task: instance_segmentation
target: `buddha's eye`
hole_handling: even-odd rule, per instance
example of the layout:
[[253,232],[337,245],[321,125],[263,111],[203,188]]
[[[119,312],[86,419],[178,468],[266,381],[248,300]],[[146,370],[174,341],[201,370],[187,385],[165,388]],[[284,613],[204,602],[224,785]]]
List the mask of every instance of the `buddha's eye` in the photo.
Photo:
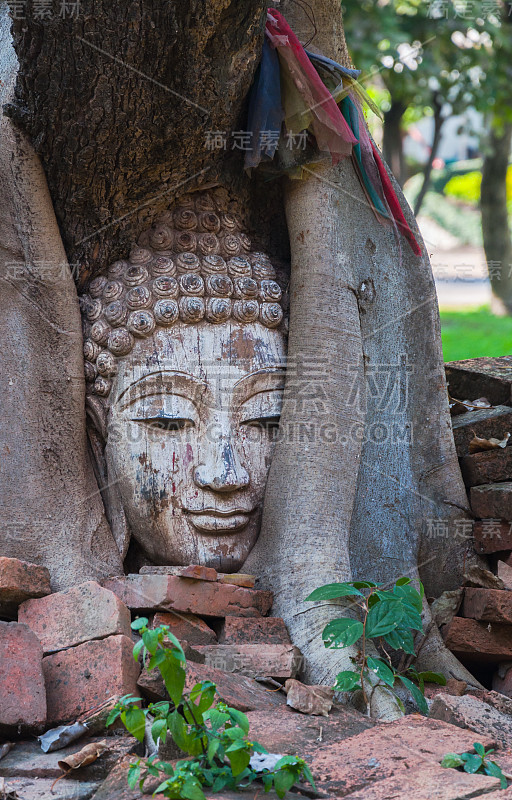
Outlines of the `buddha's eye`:
[[176,432],[186,428],[193,427],[194,423],[191,419],[178,417],[174,418],[162,416],[157,417],[133,418],[131,420],[145,425],[145,426],[155,430],[163,430],[172,432]]
[[263,429],[270,433],[277,429],[279,425],[280,417],[279,415],[273,415],[275,416],[261,417],[252,419],[244,420],[242,424]]
[[282,391],[278,390],[269,390],[259,393],[250,398],[242,405],[240,422],[244,426],[258,429],[272,436],[276,434],[279,424],[282,405]]

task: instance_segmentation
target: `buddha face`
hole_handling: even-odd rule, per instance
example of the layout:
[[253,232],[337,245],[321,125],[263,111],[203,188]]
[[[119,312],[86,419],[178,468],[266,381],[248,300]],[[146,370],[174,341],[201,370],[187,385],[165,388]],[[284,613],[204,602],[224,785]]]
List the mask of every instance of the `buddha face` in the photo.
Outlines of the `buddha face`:
[[228,572],[240,570],[258,536],[264,492],[281,408],[286,348],[283,332],[256,323],[244,324],[232,320],[218,325],[203,322],[193,325],[178,323],[168,330],[158,328],[150,338],[137,341],[130,355],[118,360],[118,372],[113,379],[108,417],[106,455],[109,482],[117,485],[131,532],[152,563],[166,565],[204,564]]

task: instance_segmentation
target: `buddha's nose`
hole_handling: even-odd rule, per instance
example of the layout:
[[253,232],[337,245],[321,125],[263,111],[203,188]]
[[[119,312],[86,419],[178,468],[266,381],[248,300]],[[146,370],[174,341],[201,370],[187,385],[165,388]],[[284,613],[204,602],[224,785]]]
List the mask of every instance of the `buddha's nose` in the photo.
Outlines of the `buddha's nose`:
[[250,481],[249,474],[244,467],[230,439],[223,437],[216,448],[211,447],[205,455],[205,460],[194,469],[194,481],[200,488],[208,488],[217,492],[230,492],[247,487]]

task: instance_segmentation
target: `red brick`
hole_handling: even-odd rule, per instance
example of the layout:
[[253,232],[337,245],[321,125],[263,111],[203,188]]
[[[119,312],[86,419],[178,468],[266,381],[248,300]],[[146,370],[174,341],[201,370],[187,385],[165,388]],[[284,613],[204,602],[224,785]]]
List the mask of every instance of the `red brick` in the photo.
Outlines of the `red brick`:
[[229,574],[219,573],[218,580],[222,583],[227,583],[248,588],[254,588],[256,581],[255,576],[247,574],[237,573]]
[[302,657],[300,651],[292,645],[268,644],[240,644],[236,645],[220,644],[216,645],[197,646],[196,649],[205,656],[205,664],[214,667],[230,672],[255,677],[291,678],[296,675],[301,665]]
[[168,625],[171,633],[181,641],[187,641],[190,645],[205,644],[215,644],[217,641],[217,637],[214,631],[201,619],[195,615],[183,613],[159,612],[154,615],[152,627],[157,627],[161,625]]
[[255,643],[276,644],[292,644],[283,619],[274,617],[252,618],[237,617],[229,616],[224,620],[218,642],[225,644],[251,644]]
[[0,622],[0,734],[4,735],[17,734],[19,730],[39,732],[44,727],[47,714],[45,687],[42,664],[43,654],[41,644],[35,635],[27,626],[17,623]]
[[461,697],[440,693],[434,699],[430,707],[429,718],[440,720],[463,729],[473,731],[481,737],[486,737],[503,744],[510,742],[512,735],[512,721],[510,717],[502,713],[495,708],[473,696],[467,695]]
[[129,610],[114,593],[102,587],[94,581],[89,581],[65,591],[59,592],[40,599],[27,601],[20,606],[18,620],[28,625],[36,634],[42,643],[45,654],[55,652],[90,640],[104,638],[111,635],[122,634],[131,637],[131,615]]
[[443,636],[446,646],[455,654],[477,662],[489,663],[504,661],[512,658],[512,627],[495,623],[481,622],[468,618],[454,617],[451,623],[443,628]]
[[502,481],[510,481],[512,478],[512,447],[506,447],[480,452],[465,456],[459,459],[462,475],[466,487],[472,487]]
[[476,551],[481,554],[487,554],[512,549],[512,523],[496,519],[483,519],[480,521],[476,521],[473,526],[474,546]]
[[426,764],[421,763],[412,768],[408,768],[405,774],[397,774],[376,782],[371,786],[350,793],[350,800],[393,800],[404,797],[404,785],[407,790],[406,797],[416,800],[463,800],[477,797],[490,798],[488,792],[494,789],[499,789],[500,783],[499,779],[480,774],[469,774],[453,769],[443,769],[440,765]]
[[[185,690],[190,691],[195,684],[204,681],[213,681],[216,685],[218,694],[228,705],[241,711],[260,710],[269,710],[278,706],[283,706],[286,702],[284,694],[268,691],[251,678],[240,675],[236,675],[205,665],[187,662],[187,676]],[[143,694],[151,701],[165,700],[169,699],[162,679],[157,669],[148,671],[144,668],[138,681],[138,685]]]
[[474,619],[489,622],[494,622],[508,624],[512,624],[512,593],[505,590],[501,590],[480,588],[466,588],[465,591],[462,609],[464,616]]
[[43,663],[47,692],[48,722],[54,724],[75,720],[81,714],[93,708],[112,696],[121,696],[129,693],[138,695],[137,681],[140,671],[139,665],[133,658],[133,641],[124,635],[116,635],[100,640],[91,641],[45,657]]
[[504,356],[502,357],[485,357],[446,363],[445,367],[447,380],[451,396],[461,400],[466,399],[473,400],[484,396],[493,406],[509,403],[511,398],[512,372],[512,357]]
[[266,614],[270,609],[272,602],[272,592],[254,590],[218,582],[196,581],[171,575],[153,574],[136,574],[123,577],[110,578],[104,581],[103,585],[112,591],[132,610],[170,610],[207,616],[222,617],[230,615],[256,617]]
[[140,570],[140,574],[152,574],[169,575],[213,582],[217,581],[218,577],[218,573],[214,568],[210,568],[202,565],[190,565],[188,566],[143,566]]
[[496,438],[501,441],[507,432],[512,433],[512,407],[502,405],[492,408],[478,409],[452,417],[452,423],[454,439],[458,456],[466,456],[469,452],[469,442],[476,436],[480,438]]
[[51,592],[49,572],[47,568],[33,564],[14,558],[0,557],[0,615],[10,618],[15,618],[17,607],[24,601],[30,598],[43,597]]
[[502,483],[491,483],[479,486],[475,486],[470,489],[470,501],[473,514],[480,519],[491,518],[512,521],[512,482],[504,482]]
[[507,563],[505,561],[499,560],[497,566],[497,571],[498,577],[503,583],[506,591],[512,591],[512,567]]

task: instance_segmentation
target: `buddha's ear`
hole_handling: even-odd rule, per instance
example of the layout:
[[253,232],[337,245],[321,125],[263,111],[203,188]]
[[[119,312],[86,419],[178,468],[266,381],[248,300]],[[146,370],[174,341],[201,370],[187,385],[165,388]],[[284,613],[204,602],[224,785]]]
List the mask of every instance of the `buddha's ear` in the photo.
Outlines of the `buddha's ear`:
[[130,538],[130,534],[119,491],[117,481],[109,480],[107,461],[105,455],[105,450],[107,439],[107,425],[108,407],[103,399],[93,396],[86,396],[86,414],[88,441],[95,475],[102,497],[108,522],[122,558],[126,556]]

